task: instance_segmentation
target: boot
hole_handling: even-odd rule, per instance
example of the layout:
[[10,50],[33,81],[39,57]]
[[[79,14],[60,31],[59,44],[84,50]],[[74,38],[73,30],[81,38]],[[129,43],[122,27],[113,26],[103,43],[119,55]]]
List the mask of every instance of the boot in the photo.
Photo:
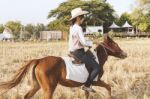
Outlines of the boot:
[[86,87],[85,84],[82,88],[82,90],[95,93],[96,91],[91,87]]

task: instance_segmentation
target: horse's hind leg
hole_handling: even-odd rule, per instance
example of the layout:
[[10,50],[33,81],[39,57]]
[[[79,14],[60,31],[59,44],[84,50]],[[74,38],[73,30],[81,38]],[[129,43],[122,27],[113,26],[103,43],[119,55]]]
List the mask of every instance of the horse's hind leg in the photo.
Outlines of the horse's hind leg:
[[36,79],[33,79],[32,83],[32,87],[29,91],[24,97],[24,99],[30,99],[40,88],[40,87]]
[[32,81],[31,79],[32,83],[32,86],[30,90],[28,92],[24,97],[24,99],[30,99],[40,88],[38,81],[36,76],[35,71],[36,66],[35,65],[32,69]]
[[52,75],[50,76],[48,76],[45,72],[41,71],[39,71],[41,72],[37,71],[37,79],[40,85],[44,92],[44,99],[52,99],[53,98],[53,94],[58,82],[56,79],[58,77],[54,78],[56,77]]

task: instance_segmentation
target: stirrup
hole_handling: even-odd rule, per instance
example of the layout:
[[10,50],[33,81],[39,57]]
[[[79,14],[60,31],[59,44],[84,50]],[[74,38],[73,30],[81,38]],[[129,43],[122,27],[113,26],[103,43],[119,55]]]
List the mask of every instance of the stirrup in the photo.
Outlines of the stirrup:
[[91,92],[96,93],[96,92],[92,87],[88,87],[84,86],[83,85],[82,90],[89,92]]

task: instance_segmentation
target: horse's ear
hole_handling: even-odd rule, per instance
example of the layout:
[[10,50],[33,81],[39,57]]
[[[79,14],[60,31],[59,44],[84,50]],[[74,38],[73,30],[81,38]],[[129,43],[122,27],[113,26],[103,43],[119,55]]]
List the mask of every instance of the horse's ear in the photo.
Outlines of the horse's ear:
[[97,41],[93,43],[96,45],[98,45],[101,44]]
[[107,36],[107,39],[110,41],[112,41],[112,38],[109,36]]
[[104,40],[107,40],[108,34],[106,32],[104,35],[103,33]]
[[104,34],[103,33],[104,41],[112,42],[112,40],[108,34],[108,33]]

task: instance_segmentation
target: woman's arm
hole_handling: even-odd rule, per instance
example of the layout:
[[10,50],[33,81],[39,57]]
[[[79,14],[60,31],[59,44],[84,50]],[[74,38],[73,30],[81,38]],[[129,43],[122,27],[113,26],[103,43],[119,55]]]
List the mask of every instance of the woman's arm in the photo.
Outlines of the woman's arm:
[[84,37],[82,28],[80,28],[78,32],[79,40],[81,43],[83,45],[87,47],[93,46],[92,45],[87,43]]

